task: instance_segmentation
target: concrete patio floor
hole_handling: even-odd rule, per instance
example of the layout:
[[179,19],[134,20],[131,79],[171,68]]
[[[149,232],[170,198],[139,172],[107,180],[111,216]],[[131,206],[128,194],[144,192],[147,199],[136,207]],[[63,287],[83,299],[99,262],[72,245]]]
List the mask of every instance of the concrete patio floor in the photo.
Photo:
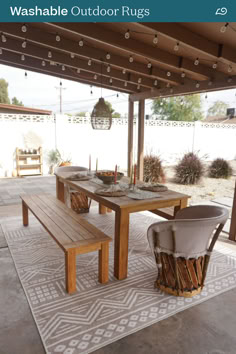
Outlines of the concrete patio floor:
[[[201,304],[188,309],[98,350],[93,353],[99,354],[138,353],[160,354],[164,353],[177,354],[236,354],[236,339],[235,335],[236,323],[236,288],[221,295],[215,297]],[[22,287],[15,269],[14,264],[1,229],[1,222],[8,217],[16,217],[21,215],[20,193],[38,193],[47,192],[55,195],[55,177],[34,177],[33,178],[9,179],[0,180],[0,297],[0,354],[44,354],[45,352]],[[220,241],[224,246],[236,249],[236,244],[227,240],[227,233],[222,233]]]

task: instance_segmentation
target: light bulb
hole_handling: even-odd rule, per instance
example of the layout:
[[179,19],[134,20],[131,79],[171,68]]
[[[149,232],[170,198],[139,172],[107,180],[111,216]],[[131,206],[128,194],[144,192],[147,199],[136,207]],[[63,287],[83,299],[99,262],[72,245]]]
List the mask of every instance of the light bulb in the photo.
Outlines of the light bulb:
[[80,73],[80,69],[78,67],[77,72],[79,75]]
[[41,66],[46,66],[46,62],[43,60],[41,64],[43,65]]
[[158,82],[156,79],[154,82],[155,87],[156,85],[157,87]]
[[48,58],[52,58],[52,52],[50,51],[48,51]]
[[169,77],[171,76],[171,72],[168,71],[167,74],[168,78]]
[[140,85],[137,85],[137,89],[140,90]]
[[90,58],[88,61],[88,65],[91,66],[92,64],[92,60]]
[[2,48],[0,48],[0,55],[2,55],[3,51],[2,52]]
[[130,30],[127,30],[125,34],[125,39],[129,39],[130,37]]
[[125,80],[124,85],[126,88],[127,86],[127,82]]
[[229,23],[226,23],[225,25],[220,28],[220,32],[223,33],[225,33],[227,29]]
[[27,27],[24,23],[24,26],[23,24],[21,28],[22,32],[25,32],[23,33],[27,32]]
[[227,79],[228,83],[232,82],[232,77],[230,77]]
[[147,69],[148,67],[150,69],[152,66],[151,62],[150,61],[147,65]]
[[170,83],[167,83],[166,86],[168,89],[170,87]]
[[22,43],[22,48],[26,48],[27,44],[26,40],[25,42],[24,40]]
[[75,58],[75,54],[73,53],[70,54],[72,60],[73,59]]
[[116,97],[119,98],[119,94],[117,93]]
[[66,66],[62,65],[62,71],[65,71],[65,67]]
[[82,38],[79,42],[79,46],[82,47],[83,47],[84,43],[83,39]]
[[109,81],[110,83],[111,85],[113,81],[111,77]]
[[122,72],[124,74],[126,74],[126,70],[124,68]]
[[186,76],[185,72],[182,72],[181,75],[182,79],[183,78]]
[[5,35],[3,34],[2,33],[1,39],[3,43],[7,42],[7,39]]
[[196,88],[199,88],[200,86],[200,84],[198,83],[196,83]]
[[156,33],[153,39],[153,43],[156,44],[158,43],[158,38]]
[[25,72],[25,78],[27,78],[28,74],[27,76],[27,72]]
[[199,65],[199,59],[197,57],[195,61],[194,60],[194,65],[197,65],[195,66]]
[[208,97],[206,93],[205,98],[206,100]]
[[142,78],[139,78],[138,81],[138,83],[141,83],[142,82]]
[[59,42],[60,42],[61,38],[59,34],[57,34],[56,37],[56,41]]
[[132,63],[133,63],[134,60],[132,56],[129,57],[129,62]]
[[231,65],[229,65],[228,70],[229,73],[233,71],[231,70],[233,70]]
[[111,59],[111,57],[110,53],[107,53],[106,55],[106,59],[109,60]]
[[62,86],[62,82],[60,80],[60,86]]
[[107,68],[107,69],[108,74],[111,70],[110,65],[108,65]]
[[22,53],[21,58],[21,60],[24,61],[25,59],[25,57]]
[[213,63],[212,68],[215,69],[217,68],[217,63]]
[[178,41],[174,47],[174,51],[178,51],[179,49],[179,44]]
[[90,92],[91,96],[93,93],[92,89]]
[[97,79],[97,75],[95,73],[94,78],[96,81]]

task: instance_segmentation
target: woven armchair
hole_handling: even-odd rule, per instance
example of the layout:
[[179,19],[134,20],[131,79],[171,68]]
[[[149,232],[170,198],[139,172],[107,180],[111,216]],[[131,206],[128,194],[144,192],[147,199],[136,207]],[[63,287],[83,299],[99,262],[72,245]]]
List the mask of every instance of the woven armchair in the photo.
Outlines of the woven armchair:
[[170,221],[162,221],[152,224],[148,229],[147,235],[149,243],[157,264],[158,272],[156,283],[157,287],[167,293],[178,296],[191,297],[201,292],[204,285],[210,258],[215,243],[229,216],[228,210],[222,207],[207,205],[199,205],[185,208],[180,210],[176,215],[175,219]]

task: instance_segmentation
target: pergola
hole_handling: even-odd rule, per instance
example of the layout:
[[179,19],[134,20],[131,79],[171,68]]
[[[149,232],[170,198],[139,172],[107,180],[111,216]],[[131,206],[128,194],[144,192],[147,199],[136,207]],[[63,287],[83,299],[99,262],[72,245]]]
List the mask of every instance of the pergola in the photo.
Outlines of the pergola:
[[[128,174],[130,175],[133,158],[133,130],[134,102],[138,101],[139,105],[138,122],[138,176],[141,181],[143,177],[144,127],[144,115],[145,99],[183,95],[227,89],[236,87],[236,23],[25,23],[0,23],[1,40],[0,45],[0,63],[14,67],[46,74],[95,86],[102,87],[129,94],[128,154]],[[236,187],[234,199],[230,231],[230,239],[236,241]],[[101,81],[101,67],[103,68]]]

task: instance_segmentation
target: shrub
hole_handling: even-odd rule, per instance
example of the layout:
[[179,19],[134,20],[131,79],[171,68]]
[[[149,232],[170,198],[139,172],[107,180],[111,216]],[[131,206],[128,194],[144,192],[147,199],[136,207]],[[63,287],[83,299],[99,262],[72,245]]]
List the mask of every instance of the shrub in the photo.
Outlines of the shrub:
[[184,156],[180,161],[175,167],[175,179],[177,183],[189,185],[190,184],[195,184],[199,182],[204,173],[204,168],[202,163],[200,159],[196,154],[191,152],[184,155]]
[[214,160],[209,167],[208,172],[209,177],[214,178],[224,178],[226,179],[232,176],[232,168],[228,162],[222,158],[218,158]]
[[145,156],[144,157],[144,181],[147,182],[152,182],[156,183],[160,182],[164,183],[165,181],[165,174],[160,157],[150,154]]

